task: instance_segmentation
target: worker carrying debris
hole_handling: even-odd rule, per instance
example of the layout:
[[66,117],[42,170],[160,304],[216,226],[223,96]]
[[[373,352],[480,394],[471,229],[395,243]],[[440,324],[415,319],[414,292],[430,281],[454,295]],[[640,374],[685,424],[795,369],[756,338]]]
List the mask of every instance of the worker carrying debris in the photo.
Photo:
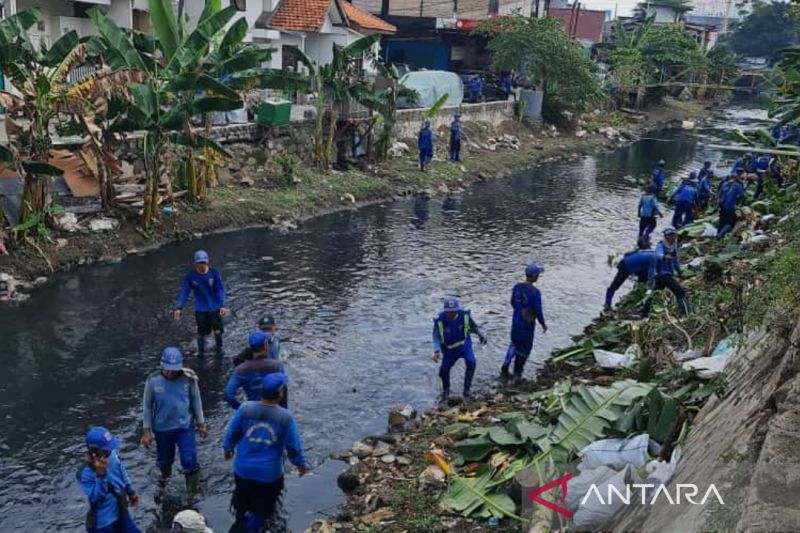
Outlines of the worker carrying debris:
[[656,246],[655,255],[655,261],[652,262],[649,277],[649,288],[642,312],[642,317],[648,317],[652,306],[652,300],[655,292],[668,288],[676,298],[680,315],[686,315],[689,311],[686,292],[675,277],[680,275],[681,270],[678,257],[677,234],[675,228],[666,228],[663,233],[665,238]]
[[661,193],[665,180],[665,162],[663,159],[658,161],[657,166],[653,170],[651,175],[652,177],[652,185],[654,189],[654,192],[658,198]]
[[672,220],[673,227],[680,229],[680,228],[693,222],[694,210],[698,205],[699,201],[697,185],[696,186],[697,173],[693,171],[687,179],[684,179],[677,189],[670,195],[670,200],[675,202],[676,205]]
[[434,320],[432,337],[434,350],[433,361],[438,363],[441,359],[439,374],[443,385],[442,400],[446,402],[450,392],[450,372],[452,368],[459,359],[463,358],[466,366],[464,380],[463,395],[465,399],[471,396],[471,385],[476,366],[476,362],[471,339],[471,333],[477,334],[482,344],[486,344],[487,339],[473,319],[469,310],[461,308],[458,299],[451,297],[444,300],[443,309]]
[[530,264],[525,269],[525,281],[516,284],[513,288],[510,302],[513,309],[511,340],[501,370],[501,379],[510,379],[509,367],[514,361],[514,377],[520,380],[524,371],[524,366],[532,351],[536,321],[540,324],[544,333],[547,329],[542,308],[542,299],[540,290],[534,286],[540,275],[545,269],[535,264]]
[[662,217],[663,215],[660,210],[657,197],[657,191],[655,185],[651,185],[648,191],[641,195],[638,207],[638,215],[640,219],[639,226],[639,238],[644,237],[648,239],[650,234],[655,230],[657,223],[657,217]]
[[740,168],[733,174],[729,175],[725,181],[720,185],[718,193],[719,221],[718,225],[717,238],[721,240],[735,227],[737,221],[736,207],[744,201],[746,195],[743,185],[739,178],[745,171]]

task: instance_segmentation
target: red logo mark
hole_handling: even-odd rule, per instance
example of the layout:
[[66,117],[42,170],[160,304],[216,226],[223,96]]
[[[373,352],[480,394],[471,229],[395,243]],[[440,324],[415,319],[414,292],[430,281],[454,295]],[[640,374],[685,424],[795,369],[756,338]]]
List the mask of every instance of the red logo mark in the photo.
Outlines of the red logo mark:
[[540,497],[539,495],[555,487],[562,487],[562,495],[560,503],[564,502],[567,495],[567,483],[572,477],[572,473],[568,473],[553,481],[542,486],[536,488],[529,492],[527,496],[531,500],[544,506],[551,510],[556,512],[568,518],[573,518],[573,513],[563,507]]

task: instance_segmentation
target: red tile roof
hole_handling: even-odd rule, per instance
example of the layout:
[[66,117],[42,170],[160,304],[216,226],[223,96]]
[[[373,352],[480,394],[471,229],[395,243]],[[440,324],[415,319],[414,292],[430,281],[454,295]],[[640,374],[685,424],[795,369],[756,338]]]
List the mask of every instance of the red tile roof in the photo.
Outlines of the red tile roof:
[[398,30],[396,27],[373,15],[359,9],[346,0],[341,3],[350,22],[364,29],[382,33],[394,33]]
[[333,0],[282,0],[271,19],[271,25],[283,29],[291,31],[308,32],[318,32],[322,27]]

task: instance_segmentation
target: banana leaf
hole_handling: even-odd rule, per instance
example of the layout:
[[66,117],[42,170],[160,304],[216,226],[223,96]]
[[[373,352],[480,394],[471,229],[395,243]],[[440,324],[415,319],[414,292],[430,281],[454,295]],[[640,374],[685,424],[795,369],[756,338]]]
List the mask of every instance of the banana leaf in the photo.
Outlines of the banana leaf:
[[494,427],[489,430],[488,435],[492,442],[502,446],[518,445],[523,443],[525,441],[515,432],[513,432],[503,427]]
[[755,146],[755,142],[753,140],[740,130],[734,129],[729,131],[730,135],[735,139],[751,147]]
[[79,43],[78,33],[73,30],[63,35],[49,48],[42,61],[42,64],[46,66],[57,66]]
[[230,57],[234,50],[241,44],[247,33],[249,26],[246,18],[242,17],[235,22],[229,27],[220,44],[218,52],[221,57]]
[[435,117],[447,101],[449,94],[446,93],[439,97],[435,103],[423,114],[423,118],[428,119]]
[[88,15],[97,31],[102,37],[106,47],[112,51],[116,58],[124,60],[125,65],[135,70],[143,71],[147,71],[146,64],[139,52],[128,37],[126,33],[121,30],[111,18],[107,16],[97,8],[93,8],[88,11]]
[[236,13],[236,7],[230,6],[212,15],[205,20],[199,23],[195,29],[177,49],[171,57],[166,69],[169,72],[177,73],[196,62],[208,49],[209,43],[213,41],[215,35],[223,29]]
[[151,25],[166,58],[171,60],[178,49],[180,42],[180,36],[177,21],[171,0],[149,0],[148,3]]
[[488,492],[487,488],[491,482],[495,471],[487,465],[482,465],[475,478],[463,478],[459,476],[452,476],[450,485],[440,501],[440,505],[446,509],[468,516],[475,514],[481,517],[487,517],[492,516],[498,518],[509,517],[519,521],[523,519],[515,514],[516,507],[513,501],[505,494]]
[[455,448],[457,451],[466,462],[479,461],[485,458],[492,451],[497,447],[487,435],[465,439],[456,443]]
[[534,443],[539,439],[545,436],[548,432],[548,430],[535,422],[521,420],[517,421],[511,421],[508,425],[519,437],[523,441],[529,441]]

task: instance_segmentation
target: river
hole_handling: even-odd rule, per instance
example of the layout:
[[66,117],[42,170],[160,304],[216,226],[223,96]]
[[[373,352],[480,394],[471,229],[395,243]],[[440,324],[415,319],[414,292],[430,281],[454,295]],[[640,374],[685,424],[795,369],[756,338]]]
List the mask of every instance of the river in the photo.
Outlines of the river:
[[[174,476],[163,507],[154,503],[154,453],[138,446],[144,377],[156,369],[163,346],[193,347],[193,316],[174,324],[168,317],[194,249],[205,248],[226,281],[232,314],[226,324],[227,350],[238,352],[261,309],[273,309],[278,317],[290,379],[290,404],[315,471],[301,479],[290,473],[285,508],[291,529],[302,531],[314,518],[333,513],[343,498],[334,481],[343,464],[326,460],[328,455],[367,435],[383,431],[389,406],[409,402],[420,410],[432,404],[440,390],[436,366],[431,360],[431,320],[446,295],[457,295],[489,333],[489,346],[477,347],[476,390],[490,390],[506,348],[510,321],[507,297],[527,262],[536,261],[547,268],[540,281],[549,332],[536,335],[535,352],[540,359],[578,333],[601,309],[604,289],[614,274],[607,257],[630,249],[635,241],[638,191],[628,176],[646,174],[657,159],[666,159],[669,175],[685,173],[720,154],[703,148],[703,142],[720,139],[720,127],[762,125],[765,115],[747,106],[720,110],[704,130],[660,132],[613,152],[550,164],[510,177],[480,183],[448,199],[409,199],[315,218],[291,234],[255,229],[205,237],[197,241],[168,246],[153,253],[55,275],[22,305],[0,308],[0,417],[4,426],[0,440],[0,531],[80,531],[86,502],[74,479],[89,425],[104,425],[123,438],[121,453],[143,501],[134,516],[142,526],[164,525],[183,504],[182,476]],[[221,394],[232,367],[210,355],[203,362],[189,356],[187,364],[198,371],[211,435],[200,446],[204,495],[197,505],[217,531],[226,531],[231,519],[227,508],[232,485],[231,464],[223,460],[220,442],[231,412]],[[460,363],[452,375],[456,391],[464,372]]]

